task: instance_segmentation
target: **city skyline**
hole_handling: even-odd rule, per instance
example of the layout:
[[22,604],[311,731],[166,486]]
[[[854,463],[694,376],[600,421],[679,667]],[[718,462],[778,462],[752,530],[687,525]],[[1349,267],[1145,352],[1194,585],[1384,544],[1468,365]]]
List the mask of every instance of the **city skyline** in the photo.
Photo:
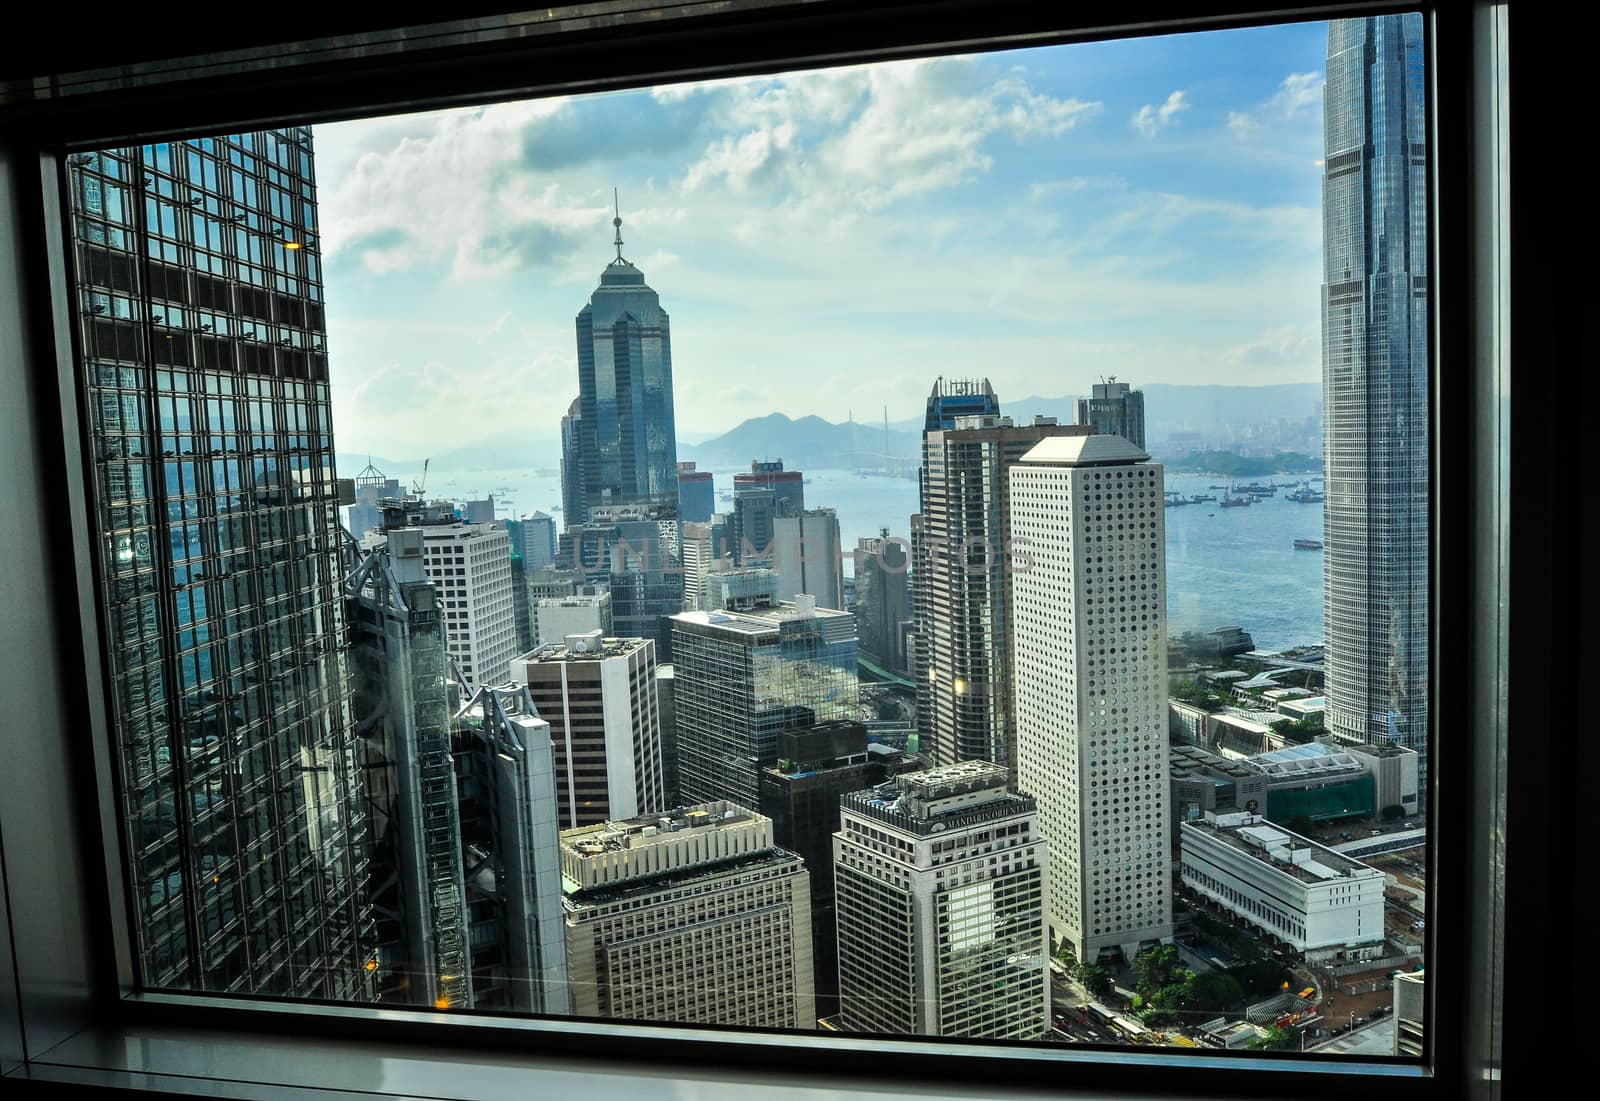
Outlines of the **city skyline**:
[[630,259],[673,289],[680,431],[693,435],[778,409],[843,418],[828,404],[846,383],[864,410],[889,404],[893,420],[913,416],[928,374],[967,374],[979,350],[997,387],[1015,395],[1041,390],[1038,364],[1060,364],[1063,393],[1074,379],[1112,373],[1136,383],[1315,381],[1320,240],[1320,113],[1325,24],[1304,25],[859,67],[319,126],[315,138],[327,189],[324,237],[341,448],[392,454],[386,443],[411,428],[404,405],[428,410],[427,432],[484,433],[478,409],[461,394],[492,394],[506,424],[555,438],[559,409],[575,394],[569,304],[610,259],[612,187],[619,188]]

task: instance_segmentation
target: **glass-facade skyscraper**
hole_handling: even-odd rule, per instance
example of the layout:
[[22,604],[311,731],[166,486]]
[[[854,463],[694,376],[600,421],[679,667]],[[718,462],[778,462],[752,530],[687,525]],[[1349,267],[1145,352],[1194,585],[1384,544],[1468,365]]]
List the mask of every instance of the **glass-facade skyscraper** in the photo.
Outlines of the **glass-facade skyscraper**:
[[[628,504],[677,509],[678,483],[669,321],[656,292],[646,285],[643,273],[622,256],[621,219],[617,217],[616,257],[603,271],[600,284],[576,318],[580,390],[577,428],[584,474],[584,504],[590,516],[598,507]],[[578,521],[569,515],[567,525]]]
[[1323,344],[1325,503],[1326,724],[1332,733],[1369,741],[1393,741],[1422,753],[1423,787],[1426,774],[1428,635],[1429,480],[1427,166],[1423,29],[1421,15],[1396,15],[1330,22],[1325,107]]
[[298,127],[78,154],[68,160],[78,318],[94,487],[91,513],[113,698],[114,738],[140,977],[149,986],[336,999],[366,999],[373,989],[372,921],[367,896],[367,826],[352,727],[311,131]]

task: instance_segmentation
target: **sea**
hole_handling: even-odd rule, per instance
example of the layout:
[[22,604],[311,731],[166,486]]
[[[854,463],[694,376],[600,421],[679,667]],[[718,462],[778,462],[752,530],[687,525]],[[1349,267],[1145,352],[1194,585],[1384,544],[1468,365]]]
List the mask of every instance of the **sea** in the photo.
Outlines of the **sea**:
[[[1284,487],[1248,507],[1222,509],[1219,504],[1231,480],[1214,474],[1168,473],[1164,487],[1183,496],[1214,495],[1220,500],[1165,508],[1169,632],[1204,630],[1237,624],[1251,634],[1258,648],[1276,650],[1323,641],[1323,551],[1295,549],[1295,539],[1323,539],[1322,505],[1294,503],[1283,496],[1300,478],[1288,474],[1254,479]],[[853,571],[851,552],[861,538],[876,536],[886,527],[892,537],[909,538],[909,517],[918,508],[915,479],[837,470],[806,471],[804,493],[807,507],[832,507],[838,515],[847,574]],[[499,517],[512,518],[539,510],[561,518],[559,475],[552,471],[494,469],[452,472],[435,468],[428,473],[427,495],[463,500],[494,496]],[[714,470],[718,511],[729,509],[733,470]]]

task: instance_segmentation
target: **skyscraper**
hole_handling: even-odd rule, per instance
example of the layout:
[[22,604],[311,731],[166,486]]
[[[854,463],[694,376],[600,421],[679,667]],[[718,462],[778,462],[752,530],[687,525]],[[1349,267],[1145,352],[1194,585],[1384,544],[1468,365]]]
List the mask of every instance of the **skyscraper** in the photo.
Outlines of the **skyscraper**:
[[808,871],[798,856],[774,845],[770,820],[739,805],[717,800],[661,816],[647,816],[565,831],[560,835],[573,1013],[614,1019],[798,1029],[815,1029]]
[[1330,22],[1325,100],[1323,329],[1325,662],[1328,730],[1337,735],[1365,741],[1394,741],[1418,752],[1423,791],[1427,776],[1429,541],[1429,296],[1424,42],[1421,15],[1388,15]]
[[531,514],[522,516],[518,522],[520,538],[516,550],[522,557],[525,570],[530,571],[554,564],[557,541],[557,525],[553,517],[541,511],[536,511]]
[[669,506],[601,506],[590,510],[590,521],[563,534],[572,545],[575,564],[587,583],[606,586],[612,596],[611,613],[617,636],[651,638],[656,642],[658,655],[670,652],[670,628],[665,619],[683,609],[684,574],[680,564],[679,534],[675,502]]
[[1118,948],[1129,962],[1141,947],[1171,939],[1170,794],[1168,771],[1163,489],[1162,470],[1144,452],[1118,436],[1091,435],[1045,438],[1010,470],[1012,530],[1017,543],[1013,625],[1018,789],[1037,798],[1039,826],[1050,843],[1049,916],[1053,936],[1070,943],[1079,960],[1090,962]]
[[661,728],[656,689],[654,646],[651,640],[605,637],[599,629],[570,635],[562,643],[543,646],[512,661],[512,680],[525,685],[540,715],[549,723],[554,750],[560,827],[566,829],[666,810],[661,757]]
[[793,515],[780,515],[774,521],[774,549],[772,567],[778,576],[778,596],[780,600],[791,600],[802,594],[813,596],[820,607],[843,610],[845,603],[842,553],[838,518],[834,509],[827,508],[801,510]]
[[1015,767],[1015,729],[1011,703],[1010,628],[1013,570],[1010,549],[1009,469],[1031,448],[1046,437],[1082,437],[1091,430],[1083,426],[1062,426],[1045,417],[1028,426],[1014,426],[1008,416],[962,415],[953,418],[953,427],[926,431],[923,443],[922,572],[918,582],[923,619],[919,623],[929,710],[921,748],[939,765],[974,759]]
[[903,629],[910,615],[908,582],[909,567],[906,541],[890,538],[886,527],[877,538],[861,538],[855,555],[856,613],[862,654],[890,673],[903,674],[907,668]]
[[574,399],[560,422],[561,448],[561,462],[562,516],[558,531],[586,521],[583,445],[581,430],[581,397]]
[[678,466],[680,522],[709,523],[715,508],[714,474],[708,470],[697,470],[694,461],[679,461]]
[[804,480],[802,472],[795,470],[785,470],[782,459],[774,460],[752,460],[750,472],[735,472],[734,477],[734,492],[736,497],[741,490],[766,489],[773,491],[775,515],[790,516],[797,515],[804,510]]
[[643,274],[622,256],[621,216],[615,217],[617,257],[602,272],[600,284],[576,318],[580,392],[580,416],[577,425],[584,475],[584,504],[590,514],[601,505],[644,505],[677,519],[678,483],[669,321],[656,292],[646,285]]
[[1034,799],[1007,792],[1007,769],[986,762],[970,761],[925,771],[904,773],[876,788],[843,795],[834,847],[841,1028],[845,1031],[1019,1040],[1040,1038],[1049,1027],[1045,885],[1050,851],[1035,819]]
[[855,719],[859,700],[854,619],[848,612],[818,609],[811,597],[801,597],[796,603],[752,608],[747,611],[690,611],[671,617],[674,651],[678,765],[682,798],[698,801],[729,799],[747,806],[758,806],[760,770],[777,762],[779,733],[816,722]]
[[1145,426],[1144,397],[1142,391],[1134,390],[1126,383],[1119,383],[1113,379],[1093,384],[1091,397],[1077,399],[1077,424],[1090,426],[1098,434],[1122,436],[1141,449],[1145,447]]
[[367,825],[351,714],[311,130],[295,127],[75,154],[68,163],[81,360],[93,465],[91,519],[107,649],[136,965],[146,986],[335,999],[367,999],[372,993],[373,927],[367,892]]

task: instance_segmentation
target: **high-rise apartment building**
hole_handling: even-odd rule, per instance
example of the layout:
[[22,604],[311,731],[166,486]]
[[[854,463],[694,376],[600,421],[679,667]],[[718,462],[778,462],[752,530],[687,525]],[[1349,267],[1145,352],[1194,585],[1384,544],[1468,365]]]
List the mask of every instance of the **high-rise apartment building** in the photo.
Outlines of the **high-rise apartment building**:
[[691,611],[672,617],[678,765],[682,798],[699,802],[726,798],[745,806],[758,806],[761,770],[776,763],[780,732],[816,722],[856,719],[859,700],[854,619],[849,613],[818,608],[810,597],[801,597],[797,602],[754,607],[746,611]]
[[815,1029],[808,872],[798,856],[774,846],[771,820],[733,803],[718,801],[681,809],[665,816],[647,816],[565,831],[561,835],[568,957],[574,1014],[625,1020],[798,1029]]
[[810,873],[812,936],[818,1017],[829,1017],[838,1011],[838,964],[834,896],[833,837],[840,827],[840,799],[844,794],[878,785],[890,776],[922,766],[919,758],[885,745],[869,743],[866,725],[858,722],[836,721],[785,731],[779,737],[777,765],[763,770],[760,783],[760,812],[772,819],[775,843],[801,857]]
[[617,256],[602,272],[600,284],[576,318],[581,412],[576,425],[584,472],[584,502],[590,519],[600,506],[640,505],[676,521],[678,504],[678,483],[669,318],[641,272],[622,256],[621,217],[615,218]]
[[820,607],[844,611],[845,603],[842,551],[839,523],[836,512],[832,508],[802,509],[791,516],[779,516],[774,520],[772,567],[777,576],[779,599],[791,600],[802,594],[814,597]]
[[651,640],[608,637],[595,630],[569,636],[560,644],[548,645],[512,660],[512,681],[525,685],[541,716],[549,723],[554,749],[559,827],[569,829],[666,809],[663,780],[660,714],[657,700],[654,647]]
[[847,794],[841,799],[841,825],[834,842],[841,1028],[846,1031],[992,1039],[1037,1040],[1049,1028],[1048,950],[1044,891],[1051,849],[1037,825],[1033,799],[1007,792],[1008,770],[984,761],[970,762],[905,773],[876,788]]
[[582,397],[573,400],[560,422],[561,456],[560,468],[562,499],[562,514],[558,531],[585,522],[588,517],[585,500],[583,437],[580,428],[582,413]]
[[708,523],[715,510],[714,477],[712,471],[698,470],[694,461],[679,461],[678,466],[679,506],[680,522]]
[[1429,290],[1425,43],[1420,14],[1330,21],[1324,107],[1323,411],[1325,495],[1323,532],[1326,722],[1331,733],[1361,741],[1392,741],[1420,753],[1421,781],[1426,792],[1429,652]]
[[1028,426],[1014,426],[1008,416],[954,416],[954,426],[926,431],[923,440],[922,568],[919,577],[919,645],[926,648],[924,671],[929,703],[923,748],[938,765],[974,759],[1015,767],[1015,742],[1010,661],[1011,589],[1015,572],[1011,551],[1009,468],[1043,438],[1081,437],[1091,430],[1083,426],[1062,426],[1045,417]]
[[1145,448],[1145,423],[1144,396],[1142,392],[1113,379],[1092,385],[1091,397],[1076,399],[1077,424],[1091,427],[1096,434],[1121,436],[1141,449]]
[[1165,560],[1162,468],[1121,436],[1080,435],[1045,438],[1011,469],[1011,531],[1016,543],[1013,627],[1018,789],[1037,798],[1040,828],[1050,842],[1049,917],[1053,936],[1070,943],[1079,960],[1092,961],[1118,948],[1129,961],[1141,947],[1171,939],[1170,794],[1168,776]]
[[905,641],[905,626],[911,615],[910,601],[908,543],[902,539],[891,539],[886,527],[877,538],[861,538],[855,553],[855,608],[862,655],[890,673],[904,674],[908,669]]
[[142,986],[332,999],[368,999],[373,991],[373,925],[367,892],[367,823],[351,718],[315,175],[310,128],[288,128],[73,154],[67,161],[80,363],[92,462],[91,522],[107,655],[135,961]]

